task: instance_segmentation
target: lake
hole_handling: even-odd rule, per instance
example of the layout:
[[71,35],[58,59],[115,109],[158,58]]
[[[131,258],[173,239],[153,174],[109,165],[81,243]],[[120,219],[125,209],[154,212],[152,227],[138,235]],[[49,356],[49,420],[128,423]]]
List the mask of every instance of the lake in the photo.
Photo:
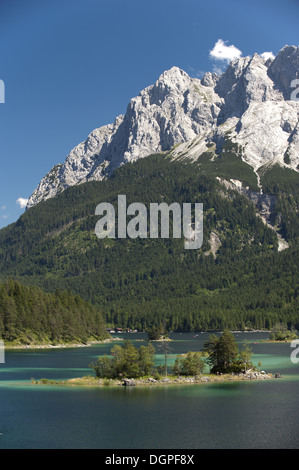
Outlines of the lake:
[[[64,379],[94,374],[88,365],[102,354],[110,352],[112,344],[101,344],[83,348],[35,349],[5,351],[5,364],[0,364],[0,449],[295,449],[299,447],[299,364],[293,364],[289,357],[293,350],[288,343],[262,343],[268,333],[234,333],[240,345],[246,340],[254,352],[252,359],[256,366],[260,360],[265,372],[280,373],[283,378],[258,381],[189,385],[169,385],[146,387],[71,387],[52,385],[41,386],[32,384],[31,379]],[[169,335],[173,339],[169,365],[173,363],[176,355],[190,350],[199,352],[209,335],[205,333],[193,334],[176,334]],[[129,338],[141,346],[146,338],[146,334],[136,333],[117,336]],[[157,354],[157,363],[163,363],[163,355]]]

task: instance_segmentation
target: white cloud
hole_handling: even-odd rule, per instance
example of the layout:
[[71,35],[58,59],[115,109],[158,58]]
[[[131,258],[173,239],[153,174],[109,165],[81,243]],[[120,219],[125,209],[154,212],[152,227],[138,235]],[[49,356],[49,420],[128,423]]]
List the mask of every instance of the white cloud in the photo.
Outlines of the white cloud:
[[5,214],[3,214],[2,217],[2,219],[6,219],[9,217]]
[[275,54],[274,56],[273,52],[265,52],[261,54],[261,57],[265,60],[267,61],[269,59],[273,59],[275,58]]
[[213,59],[221,61],[229,62],[239,58],[242,56],[242,51],[240,51],[237,47],[233,45],[227,46],[225,42],[221,39],[219,39],[216,43],[214,47],[210,52],[210,57]]
[[26,207],[28,202],[28,197],[27,199],[25,198],[19,197],[16,202],[21,208],[25,208]]
[[2,206],[1,207],[2,210],[6,210],[6,206],[4,205]]

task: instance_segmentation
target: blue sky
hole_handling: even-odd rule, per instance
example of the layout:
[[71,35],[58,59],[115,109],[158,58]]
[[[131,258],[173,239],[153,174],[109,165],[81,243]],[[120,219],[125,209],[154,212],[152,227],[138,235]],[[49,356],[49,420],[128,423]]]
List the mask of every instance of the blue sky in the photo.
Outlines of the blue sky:
[[62,162],[71,149],[86,138],[94,128],[113,122],[117,115],[125,113],[128,102],[144,88],[154,83],[163,71],[175,65],[181,68],[194,77],[223,66],[222,62],[209,54],[217,43],[242,56],[247,56],[256,53],[271,52],[275,55],[286,44],[298,45],[299,0],[229,0],[225,1],[175,0],[0,0],[0,79],[5,85],[5,103],[0,103],[0,155],[1,159],[0,200],[0,228],[15,221],[25,211],[16,201],[20,198],[28,198],[44,175],[56,164]]

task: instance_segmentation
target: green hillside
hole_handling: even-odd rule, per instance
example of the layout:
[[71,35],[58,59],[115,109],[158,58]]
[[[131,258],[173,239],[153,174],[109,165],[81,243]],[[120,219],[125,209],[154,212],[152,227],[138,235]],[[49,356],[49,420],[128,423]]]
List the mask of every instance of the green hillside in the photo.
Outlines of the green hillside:
[[[28,285],[36,285],[51,293],[58,289],[68,289],[99,308],[109,325],[146,330],[150,325],[163,323],[167,329],[185,331],[230,328],[268,328],[279,320],[286,321],[299,327],[298,245],[298,200],[299,178],[297,172],[291,172],[292,183],[289,193],[280,172],[264,172],[263,181],[266,189],[278,199],[273,213],[274,223],[290,245],[290,249],[278,252],[277,236],[256,214],[256,209],[248,199],[220,184],[214,176],[228,177],[231,166],[231,177],[246,181],[252,190],[256,190],[254,176],[247,165],[240,163],[235,167],[232,149],[226,149],[221,161],[217,161],[218,169],[209,172],[210,159],[204,156],[195,163],[172,161],[164,155],[154,155],[117,169],[109,180],[82,184],[68,189],[55,198],[43,202],[25,212],[17,222],[0,231],[0,275],[3,280],[10,277]],[[100,216],[94,216],[96,206],[101,202],[110,202],[117,208],[117,197],[121,194],[127,195],[127,203],[140,202],[149,207],[149,203],[196,202],[204,203],[204,241],[200,250],[185,250],[183,239],[98,239],[95,234],[95,226]],[[212,244],[211,232],[217,238],[217,246]],[[288,222],[292,218],[292,229]]]
[[108,337],[102,316],[99,309],[84,301],[77,295],[73,295],[68,291],[57,290],[52,294],[43,292],[40,288],[32,286],[28,287],[21,285],[18,281],[9,280],[0,284],[0,338],[5,341],[5,345],[12,344],[30,345],[35,344],[57,344],[75,342],[83,343],[89,340],[102,340]]

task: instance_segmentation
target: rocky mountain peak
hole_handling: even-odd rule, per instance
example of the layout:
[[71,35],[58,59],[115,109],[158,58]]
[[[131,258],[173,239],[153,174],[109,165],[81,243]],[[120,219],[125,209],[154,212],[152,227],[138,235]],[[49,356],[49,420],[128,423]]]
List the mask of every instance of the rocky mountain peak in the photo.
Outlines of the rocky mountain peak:
[[276,88],[282,93],[285,100],[290,100],[293,89],[291,86],[291,82],[295,79],[299,79],[299,47],[291,46],[286,46],[282,49],[281,49],[269,67],[268,75],[272,79],[274,83]]
[[163,72],[160,76],[156,83],[158,83],[162,82],[166,84],[172,84],[175,86],[179,86],[181,82],[187,81],[191,80],[188,74],[177,66],[174,66],[169,69]]
[[163,72],[155,83],[146,88],[130,101],[125,114],[117,117],[113,123],[96,129],[90,133],[86,140],[75,147],[67,156],[65,162],[54,167],[42,180],[29,199],[28,208],[59,193],[70,186],[93,180],[99,180],[109,177],[118,166],[147,156],[153,153],[170,150],[176,146],[173,156],[196,159],[214,143],[219,150],[228,132],[232,141],[238,144],[242,151],[241,158],[252,166],[256,171],[265,164],[279,163],[295,170],[299,170],[299,103],[290,99],[292,91],[291,81],[298,78],[299,64],[299,47],[285,46],[277,55],[274,60],[266,60],[256,53],[251,57],[243,57],[230,63],[224,73],[220,77],[214,73],[208,72],[201,79],[193,78],[176,66]]
[[201,80],[201,84],[204,86],[209,87],[215,87],[219,79],[219,77],[216,73],[206,72],[202,78]]

